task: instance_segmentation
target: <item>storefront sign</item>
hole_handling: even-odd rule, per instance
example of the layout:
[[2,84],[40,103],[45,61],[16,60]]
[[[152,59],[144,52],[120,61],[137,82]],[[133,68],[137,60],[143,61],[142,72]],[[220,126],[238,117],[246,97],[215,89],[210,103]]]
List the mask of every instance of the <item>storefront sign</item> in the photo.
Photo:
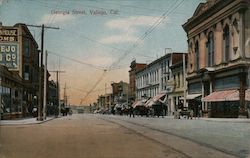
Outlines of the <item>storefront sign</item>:
[[14,42],[18,41],[18,30],[16,29],[7,29],[1,28],[0,31],[0,42]]
[[5,66],[9,69],[13,70],[17,70],[18,69],[19,61],[19,45],[17,44],[12,43],[6,44],[8,43],[4,44],[6,43],[0,43],[0,64]]

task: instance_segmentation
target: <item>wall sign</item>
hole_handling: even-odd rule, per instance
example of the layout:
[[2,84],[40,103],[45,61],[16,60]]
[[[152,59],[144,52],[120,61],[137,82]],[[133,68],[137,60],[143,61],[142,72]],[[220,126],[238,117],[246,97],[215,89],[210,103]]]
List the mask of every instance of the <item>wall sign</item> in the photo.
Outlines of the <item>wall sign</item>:
[[17,70],[19,66],[19,45],[15,43],[0,43],[0,64],[6,66],[8,69],[13,70]]

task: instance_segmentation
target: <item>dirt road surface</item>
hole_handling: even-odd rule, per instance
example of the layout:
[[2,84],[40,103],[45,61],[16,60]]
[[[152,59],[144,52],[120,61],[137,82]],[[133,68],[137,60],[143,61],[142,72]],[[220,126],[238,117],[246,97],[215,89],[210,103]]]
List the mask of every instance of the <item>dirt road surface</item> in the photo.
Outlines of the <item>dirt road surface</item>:
[[92,115],[72,115],[74,116],[60,118],[41,124],[10,126],[0,126],[0,158],[166,158],[164,157],[173,158],[183,158],[188,156],[183,153],[179,152],[172,148],[144,136],[134,131],[114,123],[106,121]]

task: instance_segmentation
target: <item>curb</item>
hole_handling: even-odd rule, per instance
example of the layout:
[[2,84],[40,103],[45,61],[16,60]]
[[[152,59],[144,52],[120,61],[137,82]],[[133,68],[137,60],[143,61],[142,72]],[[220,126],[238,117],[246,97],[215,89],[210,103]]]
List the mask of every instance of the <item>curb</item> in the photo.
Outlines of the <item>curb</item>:
[[21,123],[22,122],[18,123],[19,122],[11,123],[1,123],[0,121],[0,126],[9,126],[24,125],[29,125],[42,124],[46,122],[51,121],[57,118],[61,118],[59,117],[52,117],[54,118],[50,118],[43,121],[30,122],[26,122],[25,124],[25,122]]

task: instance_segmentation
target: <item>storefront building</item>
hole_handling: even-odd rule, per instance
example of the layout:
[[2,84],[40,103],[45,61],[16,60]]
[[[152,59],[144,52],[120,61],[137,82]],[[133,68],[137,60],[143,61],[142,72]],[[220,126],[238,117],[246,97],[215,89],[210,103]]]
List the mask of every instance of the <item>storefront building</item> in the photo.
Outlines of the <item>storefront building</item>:
[[23,110],[24,110],[22,106],[23,100],[22,94],[23,90],[22,79],[15,73],[8,71],[8,69],[4,66],[0,65],[0,86],[1,114],[1,119],[9,119],[21,117],[24,115]]
[[233,117],[246,116],[247,112],[247,102],[249,101],[248,92],[249,84],[250,46],[250,19],[250,0],[226,0],[208,0],[204,3],[200,3],[193,15],[183,26],[183,27],[187,34],[189,51],[188,54],[188,68],[187,77],[188,87],[189,106],[195,107],[199,110],[202,110],[203,117]]
[[[17,24],[13,26],[2,26],[2,23],[0,26],[0,65],[6,68],[1,68],[5,74],[0,73],[2,77],[1,82],[2,89],[4,89],[5,93],[11,93],[11,97],[15,97],[14,101],[7,102],[1,105],[3,110],[3,115],[7,114],[11,112],[17,111],[22,114],[17,117],[22,117],[32,114],[33,107],[37,106],[38,85],[39,69],[39,57],[38,46],[35,40],[29,30],[25,24]],[[17,110],[12,109],[8,111],[8,107],[18,107]],[[18,116],[13,114],[13,118]],[[7,96],[7,94],[4,95]]]
[[135,76],[136,72],[141,70],[141,69],[145,68],[147,64],[141,63],[137,63],[136,60],[133,60],[131,63],[130,67],[131,69],[129,71],[129,101],[131,104],[135,101],[136,95],[136,81]]
[[[184,80],[185,76],[184,73],[187,71],[185,70],[184,72],[183,64],[183,56],[184,54],[186,58],[185,61],[187,61],[187,53],[183,54],[184,53],[178,53],[180,54],[176,54],[172,60],[172,64],[170,67],[172,74],[171,78],[168,82],[167,85],[173,85],[173,89],[171,93],[170,92],[168,97],[169,99],[169,115],[173,115],[174,113],[174,111],[178,110],[181,102],[183,102],[184,98],[185,83],[183,82],[187,82]],[[185,67],[186,69],[186,64]]]
[[[164,98],[164,104],[167,106],[168,115],[172,115],[173,114],[175,110],[175,106],[178,102],[178,100],[183,94],[183,87],[179,87],[179,86],[183,84],[184,83],[180,80],[183,80],[183,76],[181,72],[180,72],[178,67],[178,72],[174,72],[171,70],[171,66],[173,66],[173,62],[176,65],[178,61],[182,61],[182,57],[183,53],[174,52],[165,55],[149,64],[143,69],[139,71],[136,72],[136,100],[138,101],[151,98],[154,100],[160,99],[162,96]],[[178,87],[176,90],[175,91],[176,85],[178,83]],[[164,95],[165,95],[165,99],[163,96]]]

